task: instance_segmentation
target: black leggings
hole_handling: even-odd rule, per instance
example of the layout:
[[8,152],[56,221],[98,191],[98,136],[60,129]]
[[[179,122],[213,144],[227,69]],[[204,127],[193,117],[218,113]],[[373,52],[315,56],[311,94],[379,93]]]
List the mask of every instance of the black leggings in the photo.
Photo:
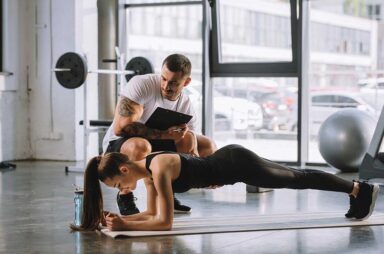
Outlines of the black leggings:
[[[345,180],[332,174],[318,170],[310,170],[308,169],[300,170],[287,167],[262,158],[253,152],[243,147],[236,145],[229,145],[217,151],[214,156],[219,161],[226,161],[230,158],[231,163],[226,165],[221,165],[221,167],[232,167],[231,171],[236,171],[237,180],[250,185],[267,188],[279,188],[302,189],[314,189],[347,193],[351,193],[353,189],[353,182]],[[234,175],[228,177],[233,179]],[[234,166],[237,170],[232,170]]]

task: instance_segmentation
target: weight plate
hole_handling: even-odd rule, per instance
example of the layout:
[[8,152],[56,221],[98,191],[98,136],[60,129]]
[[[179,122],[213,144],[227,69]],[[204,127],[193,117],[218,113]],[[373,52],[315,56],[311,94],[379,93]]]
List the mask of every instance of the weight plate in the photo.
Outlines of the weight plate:
[[86,60],[79,54],[72,52],[68,52],[60,56],[56,64],[56,68],[65,69],[70,69],[70,71],[55,71],[56,77],[58,82],[64,87],[70,89],[74,89],[80,87],[85,81],[88,73]]
[[150,73],[154,73],[154,70],[152,65],[149,60],[143,57],[134,57],[127,63],[125,68],[126,70],[130,70],[136,72],[133,74],[128,74],[125,76],[127,81],[128,82],[133,76],[137,75],[141,75]]

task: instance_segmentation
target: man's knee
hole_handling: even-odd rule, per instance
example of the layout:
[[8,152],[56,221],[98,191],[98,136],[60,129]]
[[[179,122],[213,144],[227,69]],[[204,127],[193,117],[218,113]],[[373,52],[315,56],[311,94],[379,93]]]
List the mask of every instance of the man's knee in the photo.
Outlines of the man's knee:
[[214,153],[217,149],[217,147],[213,140],[205,136],[201,135],[197,135],[198,153],[199,151],[200,157],[205,157],[210,155]]
[[130,160],[139,160],[145,158],[151,151],[151,146],[149,142],[145,139],[144,138],[134,137],[135,138],[131,138],[124,142],[120,150],[120,152],[126,154]]
[[196,138],[193,133],[189,132],[187,132],[183,138],[175,142],[176,148],[177,148],[177,152],[186,153],[190,154],[193,153],[195,148],[196,148],[197,144]]

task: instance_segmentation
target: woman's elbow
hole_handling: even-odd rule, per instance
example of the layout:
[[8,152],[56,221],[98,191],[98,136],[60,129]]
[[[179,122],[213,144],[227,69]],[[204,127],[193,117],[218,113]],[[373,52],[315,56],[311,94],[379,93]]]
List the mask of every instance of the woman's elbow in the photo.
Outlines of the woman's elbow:
[[172,229],[173,225],[173,222],[171,221],[161,221],[158,226],[158,230],[168,231]]
[[161,230],[168,231],[172,230],[172,225],[173,227],[172,223],[167,223],[169,224],[164,224]]

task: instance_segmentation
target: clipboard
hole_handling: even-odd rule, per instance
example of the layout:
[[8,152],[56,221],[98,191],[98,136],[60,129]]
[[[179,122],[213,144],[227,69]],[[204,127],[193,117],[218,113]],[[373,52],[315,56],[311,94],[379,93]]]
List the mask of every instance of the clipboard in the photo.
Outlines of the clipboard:
[[192,118],[192,116],[190,115],[171,110],[160,107],[157,107],[156,109],[146,122],[145,125],[150,128],[155,129],[162,130],[166,130],[170,127],[188,123]]

